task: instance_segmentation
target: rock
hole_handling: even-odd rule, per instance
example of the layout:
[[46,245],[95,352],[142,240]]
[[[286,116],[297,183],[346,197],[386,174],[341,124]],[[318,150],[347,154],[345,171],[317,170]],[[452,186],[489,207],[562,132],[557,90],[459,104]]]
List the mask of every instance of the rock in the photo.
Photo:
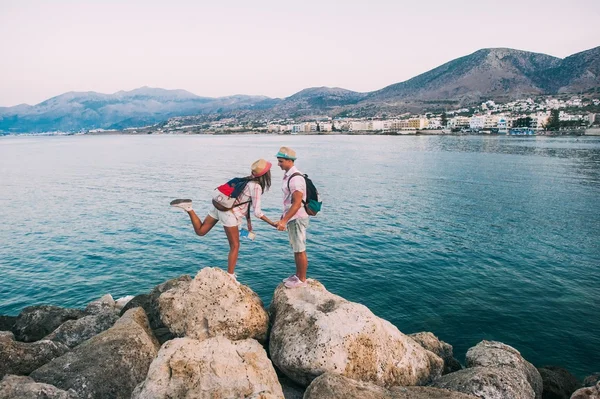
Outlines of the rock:
[[114,298],[109,294],[107,294],[96,300],[89,303],[85,309],[85,313],[89,315],[94,315],[106,313],[112,313],[116,312],[115,303]]
[[543,399],[569,399],[572,393],[582,386],[576,377],[563,368],[552,366],[547,366],[538,369],[543,381]]
[[119,317],[113,312],[106,312],[104,313],[94,314],[75,320],[70,320],[64,323],[50,334],[43,339],[60,342],[72,348],[92,337],[113,326]]
[[473,395],[485,399],[533,399],[537,396],[523,373],[514,368],[508,367],[471,367],[445,375],[430,384],[434,387],[447,389]]
[[574,392],[570,399],[600,399],[600,382],[598,382],[595,386],[582,388]]
[[600,381],[600,373],[595,373],[591,375],[584,378],[583,385],[585,387],[591,387],[595,385]]
[[269,320],[268,315],[258,295],[245,285],[238,285],[223,271],[217,268],[203,268],[187,286],[180,285],[162,293],[158,299],[161,319],[173,334],[201,340],[217,336],[224,336],[232,340],[238,340],[253,338],[261,342],[266,342]]
[[444,369],[442,374],[447,374],[462,369],[462,365],[453,356],[453,347],[445,342],[440,340],[431,332],[421,332],[408,335],[412,338],[424,348],[434,353],[443,359],[444,363]]
[[13,328],[15,323],[16,323],[17,317],[9,316],[0,316],[0,331],[12,331]]
[[160,317],[158,299],[162,293],[171,289],[178,287],[183,288],[189,286],[192,279],[189,275],[182,275],[182,276],[172,279],[157,286],[148,294],[144,294],[136,296],[125,305],[121,311],[121,316],[130,309],[137,307],[142,307],[146,313],[152,330],[161,344],[175,337],[163,323]]
[[284,375],[282,374],[277,376],[283,392],[284,399],[303,399],[305,388],[297,384],[293,381]]
[[231,341],[225,337],[220,336],[200,341],[189,338],[177,338],[166,343],[161,347],[157,358],[153,361],[145,381],[137,386],[131,399],[206,398],[283,398],[283,393],[274,369],[263,347],[253,339]]
[[63,344],[45,340],[32,343],[27,343],[15,341],[12,333],[3,331],[0,335],[0,378],[7,374],[26,375],[55,358],[60,356],[67,352],[69,348]]
[[125,305],[131,301],[134,297],[135,296],[130,295],[128,296],[122,297],[116,300],[115,303],[115,309],[120,312],[124,307]]
[[310,384],[305,393],[304,399],[336,399],[340,398],[349,399],[478,399],[474,396],[442,389],[427,387],[394,387],[387,389],[371,383],[358,381],[333,373],[325,373],[318,377]]
[[83,311],[76,309],[70,309],[46,305],[34,306],[26,307],[19,315],[12,330],[17,340],[25,342],[33,342],[41,339],[53,331],[66,321],[77,319],[85,315]]
[[136,308],[128,311],[109,329],[80,344],[71,351],[36,370],[30,375],[34,380],[54,385],[59,388],[65,390],[73,389],[81,398],[125,398],[129,399],[135,386],[145,379],[148,369],[158,350],[158,343],[149,328],[147,318],[142,308]]
[[79,396],[72,390],[66,391],[58,389],[52,385],[40,383],[36,383],[32,378],[28,377],[11,375],[6,375],[0,382],[0,399],[79,399]]
[[542,399],[543,385],[541,376],[537,369],[530,363],[525,360],[517,350],[510,346],[500,342],[484,340],[467,351],[466,358],[467,367],[474,367],[478,366],[485,367],[503,367],[512,368],[524,374],[535,394],[535,399]]
[[350,378],[374,383],[385,386],[400,385],[417,385],[424,384],[441,375],[443,364],[442,359],[433,353],[426,350],[387,321],[377,317],[364,305],[350,302],[339,296],[329,293],[321,283],[310,279],[308,286],[301,289],[286,289],[282,283],[276,290],[271,305],[272,327],[269,346],[272,362],[287,376],[305,387],[316,377],[327,372],[341,374]]

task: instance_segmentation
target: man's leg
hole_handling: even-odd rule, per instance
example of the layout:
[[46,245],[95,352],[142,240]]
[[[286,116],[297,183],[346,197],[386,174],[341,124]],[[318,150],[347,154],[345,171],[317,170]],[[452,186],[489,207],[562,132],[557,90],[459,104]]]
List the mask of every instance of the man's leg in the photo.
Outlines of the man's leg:
[[296,266],[296,276],[303,282],[307,281],[306,280],[306,275],[307,271],[308,263],[306,252],[305,250],[304,252],[302,252],[294,253],[295,262]]

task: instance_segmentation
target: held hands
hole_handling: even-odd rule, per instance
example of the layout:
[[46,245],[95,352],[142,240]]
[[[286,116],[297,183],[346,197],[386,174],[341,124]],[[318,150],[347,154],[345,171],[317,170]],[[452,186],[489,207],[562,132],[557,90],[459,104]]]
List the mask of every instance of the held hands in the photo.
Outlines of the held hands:
[[276,227],[278,231],[284,231],[286,228],[287,223],[283,220],[279,220],[279,221],[275,223],[275,227]]

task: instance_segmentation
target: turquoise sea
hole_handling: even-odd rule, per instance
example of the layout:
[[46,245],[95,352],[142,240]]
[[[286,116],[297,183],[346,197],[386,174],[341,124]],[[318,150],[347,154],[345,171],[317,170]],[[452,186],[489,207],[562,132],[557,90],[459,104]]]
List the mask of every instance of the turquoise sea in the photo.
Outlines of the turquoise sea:
[[[321,281],[331,292],[364,304],[405,333],[430,331],[454,346],[456,357],[463,363],[466,350],[485,338],[511,344],[536,366],[559,365],[582,377],[600,369],[600,138],[379,136],[134,136],[0,137],[0,314],[17,315],[24,306],[42,304],[79,307],[108,292],[117,297],[146,292],[159,283],[182,274],[194,274],[204,266],[226,267],[227,241],[219,225],[206,237],[195,236],[185,212],[168,207],[171,198],[192,197],[198,214],[207,214],[212,189],[232,177],[248,174],[251,162],[262,157],[273,161],[273,189],[264,196],[263,210],[274,220],[281,214],[280,171],[274,156],[280,146],[287,145],[298,151],[297,166],[314,180],[324,199],[323,212],[311,220],[308,241],[309,275]],[[243,242],[237,271],[241,282],[249,285],[268,304],[278,283],[293,271],[293,257],[285,235],[259,221],[255,221],[257,240]]]

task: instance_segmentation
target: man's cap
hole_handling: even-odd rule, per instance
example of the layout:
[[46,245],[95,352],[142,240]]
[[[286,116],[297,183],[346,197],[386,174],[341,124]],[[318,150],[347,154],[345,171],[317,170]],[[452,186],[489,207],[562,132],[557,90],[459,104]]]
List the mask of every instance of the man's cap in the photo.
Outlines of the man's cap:
[[292,149],[288,147],[281,147],[276,155],[277,158],[281,158],[293,160],[295,161],[296,159],[296,152]]
[[259,159],[252,164],[251,169],[252,173],[251,171],[252,176],[257,177],[259,177],[267,173],[270,169],[272,165],[271,162],[267,161],[263,159]]

